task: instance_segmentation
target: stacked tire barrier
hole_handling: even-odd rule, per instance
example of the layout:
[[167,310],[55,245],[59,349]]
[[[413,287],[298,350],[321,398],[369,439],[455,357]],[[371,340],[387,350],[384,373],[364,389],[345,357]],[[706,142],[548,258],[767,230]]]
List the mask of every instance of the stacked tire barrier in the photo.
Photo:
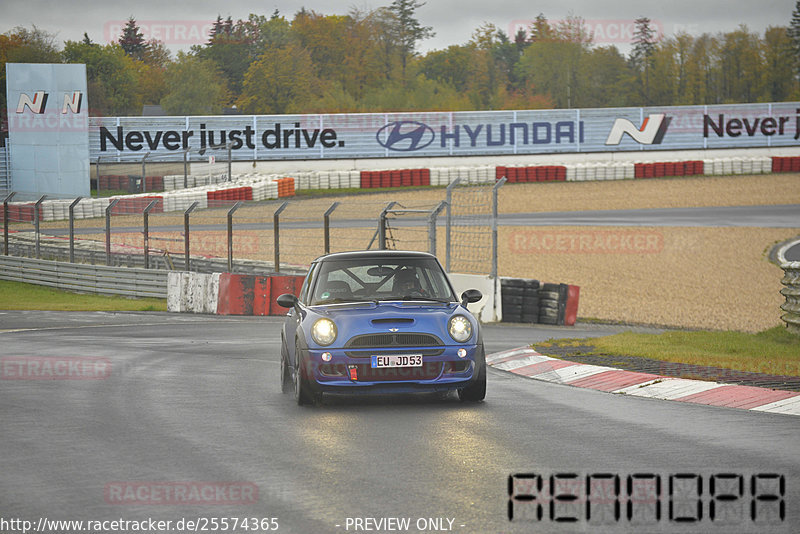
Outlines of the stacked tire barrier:
[[501,295],[502,321],[506,322],[573,326],[576,322],[579,297],[579,287],[566,284],[542,283],[537,280],[505,278],[501,278]]
[[169,272],[167,284],[167,299],[168,311],[173,312],[207,313],[223,315],[274,316],[286,314],[286,310],[277,304],[277,297],[285,293],[299,294],[304,275],[286,275],[277,273],[266,275],[248,275],[225,273],[204,274],[192,272]]
[[[259,201],[294,196],[296,190],[359,189],[380,189],[394,187],[446,186],[458,179],[465,184],[491,183],[505,176],[510,183],[643,179],[664,177],[742,175],[790,172],[800,172],[800,156],[753,156],[671,161],[604,161],[558,165],[508,166],[468,166],[381,170],[370,171],[364,170],[294,172],[291,176],[254,174],[234,175],[229,182],[226,175],[187,176],[188,189],[182,189],[184,177],[173,175],[164,176],[161,184],[158,180],[147,183],[149,191],[163,184],[166,193],[143,193],[124,197],[149,199],[162,198],[161,209],[166,212],[185,210],[195,201],[199,208],[212,207],[239,200]],[[83,199],[74,212],[77,218],[103,217],[109,198]],[[60,200],[44,200],[40,216],[43,221],[67,219],[67,211],[70,201]],[[33,221],[33,202],[9,204],[11,221]],[[128,176],[104,176],[105,184],[121,188]]]
[[781,264],[781,267],[784,271],[784,276],[780,283],[787,286],[780,291],[785,298],[785,302],[781,305],[781,309],[786,312],[781,318],[786,324],[788,331],[796,335],[800,335],[800,262],[789,262]]

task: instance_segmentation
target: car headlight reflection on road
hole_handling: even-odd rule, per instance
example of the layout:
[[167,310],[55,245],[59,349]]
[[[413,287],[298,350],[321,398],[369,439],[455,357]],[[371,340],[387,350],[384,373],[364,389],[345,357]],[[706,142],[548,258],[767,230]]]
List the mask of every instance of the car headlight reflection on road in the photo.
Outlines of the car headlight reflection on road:
[[471,324],[467,318],[461,315],[456,315],[451,318],[449,322],[448,328],[450,336],[456,341],[460,343],[464,343],[470,339],[472,334],[472,328]]
[[321,318],[315,322],[312,328],[312,337],[316,343],[322,346],[327,346],[333,343],[337,337],[337,329],[334,322],[326,318]]

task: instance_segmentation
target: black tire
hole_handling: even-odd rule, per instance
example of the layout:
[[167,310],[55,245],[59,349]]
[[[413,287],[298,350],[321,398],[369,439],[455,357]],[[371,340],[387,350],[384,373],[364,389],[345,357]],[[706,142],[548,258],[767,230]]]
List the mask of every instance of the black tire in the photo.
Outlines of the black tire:
[[501,296],[504,298],[508,296],[523,296],[525,292],[525,288],[512,286],[501,287]]
[[558,311],[557,309],[547,308],[540,308],[539,315],[540,318],[545,317],[557,318],[558,316]]
[[539,289],[541,285],[539,281],[537,280],[524,280],[524,286],[527,290],[531,291],[532,290],[537,290]]
[[281,351],[281,363],[280,367],[281,383],[281,393],[286,394],[293,391],[294,385],[290,366],[288,364],[288,352],[285,345],[285,341],[282,340]]
[[540,291],[538,296],[542,299],[545,299],[558,301],[560,297],[559,292],[557,291]]
[[521,318],[521,322],[526,323],[533,324],[538,323],[538,319],[539,317],[538,313],[536,314],[523,314]]
[[509,305],[513,305],[511,306],[518,305],[516,306],[522,305],[523,301],[523,297],[520,293],[520,295],[506,295],[502,296],[502,303],[504,306]]
[[540,300],[539,302],[539,306],[540,312],[544,309],[550,309],[557,310],[558,308],[558,303],[557,301],[547,300]]
[[521,304],[517,305],[509,304],[504,303],[501,307],[504,315],[508,314],[509,315],[520,315],[523,311],[523,307]]
[[539,319],[539,323],[544,324],[552,325],[556,325],[558,321],[557,317],[552,317],[542,316],[540,315]]
[[512,287],[525,287],[527,280],[523,279],[515,279],[501,279],[501,290]]
[[560,284],[554,283],[545,283],[540,287],[540,291],[549,292],[559,292],[560,288]]
[[296,346],[295,356],[296,362],[293,376],[293,380],[295,399],[298,405],[308,405],[315,404],[317,400],[317,396],[311,390],[306,377],[304,367],[305,362],[301,355],[301,352],[298,346]]
[[459,399],[463,402],[480,402],[485,399],[486,391],[486,363],[483,362],[478,372],[478,377],[476,381],[464,388],[458,390]]
[[540,290],[538,288],[534,289],[526,288],[523,295],[526,299],[533,298],[539,298],[540,294]]

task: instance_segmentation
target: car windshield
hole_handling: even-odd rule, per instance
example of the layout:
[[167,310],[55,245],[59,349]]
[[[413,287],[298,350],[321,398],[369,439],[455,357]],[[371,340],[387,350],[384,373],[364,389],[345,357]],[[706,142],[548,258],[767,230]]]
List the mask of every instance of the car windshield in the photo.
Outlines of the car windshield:
[[451,302],[455,300],[450,286],[439,263],[433,258],[361,258],[323,261],[319,266],[310,303],[313,305],[365,301],[394,300],[415,300]]

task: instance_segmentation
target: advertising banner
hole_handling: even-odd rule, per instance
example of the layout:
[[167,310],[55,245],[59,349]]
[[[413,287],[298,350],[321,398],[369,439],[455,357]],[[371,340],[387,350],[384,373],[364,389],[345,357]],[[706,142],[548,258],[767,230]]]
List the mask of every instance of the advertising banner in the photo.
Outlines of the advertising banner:
[[91,119],[90,142],[92,156],[108,156],[130,159],[150,152],[155,156],[171,156],[181,160],[184,150],[196,151],[213,146],[230,144],[233,158],[239,160],[289,160],[504,155],[765,147],[799,146],[800,102],[671,107],[493,111],[252,116],[128,117]]
[[85,64],[34,64],[6,63],[10,173],[11,179],[10,188],[18,193],[17,199],[36,197],[45,194],[52,198],[63,197],[90,196],[89,168],[88,107],[86,100],[87,85]]

